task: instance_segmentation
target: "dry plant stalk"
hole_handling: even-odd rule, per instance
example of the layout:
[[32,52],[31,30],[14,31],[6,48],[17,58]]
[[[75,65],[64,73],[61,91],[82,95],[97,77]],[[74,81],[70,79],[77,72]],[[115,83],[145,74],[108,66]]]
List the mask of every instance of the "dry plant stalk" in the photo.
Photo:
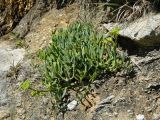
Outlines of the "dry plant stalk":
[[94,3],[87,1],[89,0],[83,0],[79,2],[80,7],[79,18],[80,19],[83,21],[87,21],[91,22],[96,26],[100,23],[101,23],[102,20],[105,13],[104,8],[104,3],[96,3],[92,2]]
[[87,0],[83,0],[79,2],[80,6],[80,10],[81,18],[85,19],[89,21],[96,21],[96,23],[99,23],[103,21],[103,17],[105,20],[104,22],[122,22],[131,21],[136,19],[147,14],[150,10],[151,12],[151,2],[147,0],[137,0],[133,1],[127,0],[123,0],[120,5],[120,2],[118,1],[111,0],[108,2],[95,2]]

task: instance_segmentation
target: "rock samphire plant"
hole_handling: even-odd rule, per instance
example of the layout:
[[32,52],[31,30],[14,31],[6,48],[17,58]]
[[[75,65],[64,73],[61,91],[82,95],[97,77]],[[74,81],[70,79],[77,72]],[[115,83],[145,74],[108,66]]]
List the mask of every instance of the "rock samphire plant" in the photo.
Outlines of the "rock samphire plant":
[[[52,38],[52,43],[48,47],[43,50],[39,52],[39,56],[42,61],[42,65],[41,69],[43,78],[42,77],[42,82],[46,89],[46,91],[50,92],[53,98],[54,106],[60,110],[65,111],[68,101],[69,103],[70,92],[76,91],[78,97],[80,94],[89,92],[90,86],[96,78],[103,74],[107,74],[115,72],[123,68],[128,66],[128,62],[126,62],[126,58],[121,54],[118,54],[117,50],[117,46],[116,39],[118,35],[118,29],[114,29],[114,30],[108,33],[107,39],[103,34],[99,33],[95,30],[91,24],[79,22],[75,22],[67,27],[66,29],[60,29],[53,33]],[[26,85],[22,84],[22,89]],[[34,90],[38,93],[40,91]],[[29,86],[26,88],[30,88]]]

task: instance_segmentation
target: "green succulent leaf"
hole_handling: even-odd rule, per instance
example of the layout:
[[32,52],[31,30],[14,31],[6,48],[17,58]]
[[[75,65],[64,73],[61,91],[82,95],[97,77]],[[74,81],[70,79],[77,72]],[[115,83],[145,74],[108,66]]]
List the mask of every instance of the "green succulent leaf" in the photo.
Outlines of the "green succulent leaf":
[[20,87],[22,90],[28,90],[29,89],[31,84],[30,80],[27,80],[21,84]]
[[[78,94],[83,94],[78,96],[83,96],[89,91],[91,83],[104,72],[109,73],[115,72],[120,69],[125,67],[127,63],[126,62],[126,57],[122,54],[121,56],[116,50],[117,46],[116,39],[119,33],[120,28],[116,28],[109,32],[109,37],[104,38],[103,33],[97,33],[92,24],[88,23],[80,22],[79,21],[69,25],[66,29],[60,29],[53,33],[52,38],[52,43],[46,48],[39,53],[39,57],[43,62],[42,68],[43,82],[46,88],[48,88],[55,102],[54,104],[61,110],[65,107],[64,103],[64,99],[66,99],[68,95],[70,90],[77,90]],[[34,95],[39,94],[35,90],[32,94]],[[26,89],[27,87],[23,87]]]

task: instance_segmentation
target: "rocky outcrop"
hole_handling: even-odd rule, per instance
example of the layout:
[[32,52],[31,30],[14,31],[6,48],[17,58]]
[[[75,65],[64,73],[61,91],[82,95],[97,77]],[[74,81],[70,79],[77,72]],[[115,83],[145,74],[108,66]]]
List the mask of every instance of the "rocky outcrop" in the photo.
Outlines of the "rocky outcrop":
[[32,25],[32,27],[35,26],[36,23],[38,23],[40,18],[41,18],[42,14],[43,14],[48,10],[49,10],[50,7],[52,7],[53,0],[36,0],[36,3],[30,10],[21,20],[18,25],[17,25],[13,31],[13,34],[14,32],[16,36],[20,38],[24,38],[29,31],[30,31],[31,27]]
[[34,19],[41,15],[41,14],[46,12],[46,10],[48,10],[50,6],[52,6],[54,1],[52,0],[27,0],[29,1],[23,0],[16,0],[8,1],[2,0],[2,3],[0,3],[0,36],[4,35],[10,32],[16,27],[16,29],[12,32],[15,32],[18,36],[22,37],[28,32],[29,28],[31,25]]
[[16,36],[20,38],[24,38],[26,34],[30,31],[30,27],[33,26],[38,23],[41,16],[49,10],[54,6],[58,9],[62,8],[63,7],[67,4],[72,3],[75,1],[73,0],[35,0],[16,0],[8,1],[2,0],[2,2],[0,4],[0,36],[2,36],[12,31],[13,29],[13,32]]
[[158,46],[160,43],[160,13],[156,13],[158,14],[149,14],[146,16],[136,20],[130,23],[122,23],[124,24],[114,23],[104,24],[103,26],[108,30],[110,30],[116,27],[120,27],[121,28],[120,32],[120,36],[122,36],[136,42],[137,43],[144,46]]
[[5,0],[1,0],[0,5],[0,36],[1,36],[11,31],[18,23],[25,14],[32,8],[35,3],[35,0],[9,0],[11,1]]
[[[6,78],[7,73],[8,74],[12,67],[16,68],[17,65],[22,61],[24,57],[25,51],[24,49],[13,49],[7,45],[3,44],[1,44],[0,47],[0,58],[1,56],[0,61],[0,120],[6,119],[7,118],[11,116],[10,111],[11,107],[10,109],[10,96],[8,93],[9,88],[8,90],[9,83]],[[14,72],[13,70],[12,72]]]

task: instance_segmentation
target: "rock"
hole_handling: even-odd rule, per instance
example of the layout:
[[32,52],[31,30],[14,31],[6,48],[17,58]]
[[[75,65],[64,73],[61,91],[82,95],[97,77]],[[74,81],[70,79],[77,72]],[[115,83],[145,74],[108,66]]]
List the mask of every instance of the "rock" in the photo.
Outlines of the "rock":
[[98,112],[102,110],[103,108],[107,107],[106,104],[110,104],[112,101],[112,99],[116,96],[112,95],[102,100],[97,106],[95,111]]
[[4,110],[0,111],[0,120],[3,120],[9,117],[10,117],[10,115],[9,110]]
[[19,93],[17,94],[15,100],[16,98],[16,107],[20,107],[22,103],[22,95],[23,94]]
[[133,117],[134,113],[133,110],[127,110],[128,115],[131,117]]
[[7,97],[8,99],[7,94],[7,90],[6,92],[7,85],[6,81],[3,79],[2,80],[0,76],[0,107],[7,105],[8,101]]
[[1,55],[0,64],[0,73],[1,75],[4,71],[5,72],[9,71],[10,67],[14,67],[20,62],[23,60],[25,54],[25,50],[23,49],[13,49],[15,50],[8,48],[9,49],[0,48],[0,57]]
[[160,13],[156,13],[158,14],[149,14],[144,17],[138,19],[130,23],[126,23],[122,24],[118,23],[111,23],[102,25],[108,30],[111,30],[116,27],[120,27],[121,28],[120,32],[120,36],[131,39],[133,41],[141,45],[146,46],[158,46],[160,43],[160,38],[159,40],[160,34]]
[[99,103],[100,105],[104,104],[108,104],[112,102],[110,101],[116,96],[112,95],[108,97],[103,100]]
[[126,103],[127,102],[125,97],[120,97],[122,98],[116,98],[118,99],[114,100],[113,104]]
[[153,114],[153,120],[160,120],[160,114]]
[[116,118],[118,115],[118,114],[119,113],[115,112],[113,113]]
[[[1,1],[4,8],[0,7],[0,36],[4,35],[8,33],[16,26],[16,27],[13,31],[14,34],[18,37],[22,38],[27,34],[30,29],[30,27],[33,25],[31,24],[37,22],[35,21],[34,20],[39,17],[40,18],[42,14],[43,14],[50,9],[53,5],[53,0],[40,0],[28,1],[24,0],[18,1],[12,1],[12,2],[1,0],[3,1]],[[20,12],[17,12],[18,11]],[[10,17],[11,16],[13,17]]]
[[17,28],[13,29],[13,34],[14,32],[16,36],[20,38],[24,38],[28,33],[31,29],[32,25],[34,28],[35,24],[39,23],[40,18],[42,15],[43,14],[48,11],[51,6],[52,8],[52,5],[53,1],[49,0],[36,0],[36,1],[35,5],[31,8],[29,12],[24,16],[16,27]]
[[148,112],[152,112],[152,108],[151,107],[147,107],[149,108],[146,108],[147,113]]
[[140,114],[136,116],[136,120],[145,120],[144,115]]
[[[4,109],[11,109],[11,106],[10,104],[12,95],[10,94],[13,94],[8,92],[9,90],[8,86],[9,82],[7,80],[6,76],[8,72],[9,72],[11,67],[16,67],[18,63],[19,64],[23,59],[25,54],[25,50],[23,49],[13,49],[7,45],[3,44],[3,46],[0,46],[0,57],[1,55],[0,62],[0,120],[2,120],[10,116],[10,113],[8,111],[4,111]],[[10,106],[8,106],[9,104]]]
[[104,105],[98,105],[95,111],[98,112],[106,106]]
[[75,109],[76,105],[77,107],[78,102],[75,100],[74,100],[67,105],[67,109],[71,111],[71,110]]
[[20,116],[24,115],[26,111],[25,110],[24,108],[19,108],[17,111],[17,112]]
[[[26,0],[18,1],[7,1],[1,0],[0,9],[0,36],[5,35],[3,34],[9,33],[12,29],[25,14],[31,9],[33,4],[34,4],[34,1],[24,1]],[[20,12],[17,12],[18,11]],[[10,17],[11,16],[13,17]]]
[[156,91],[160,90],[160,83],[154,82],[153,83],[149,83],[147,87],[148,90],[158,90]]

